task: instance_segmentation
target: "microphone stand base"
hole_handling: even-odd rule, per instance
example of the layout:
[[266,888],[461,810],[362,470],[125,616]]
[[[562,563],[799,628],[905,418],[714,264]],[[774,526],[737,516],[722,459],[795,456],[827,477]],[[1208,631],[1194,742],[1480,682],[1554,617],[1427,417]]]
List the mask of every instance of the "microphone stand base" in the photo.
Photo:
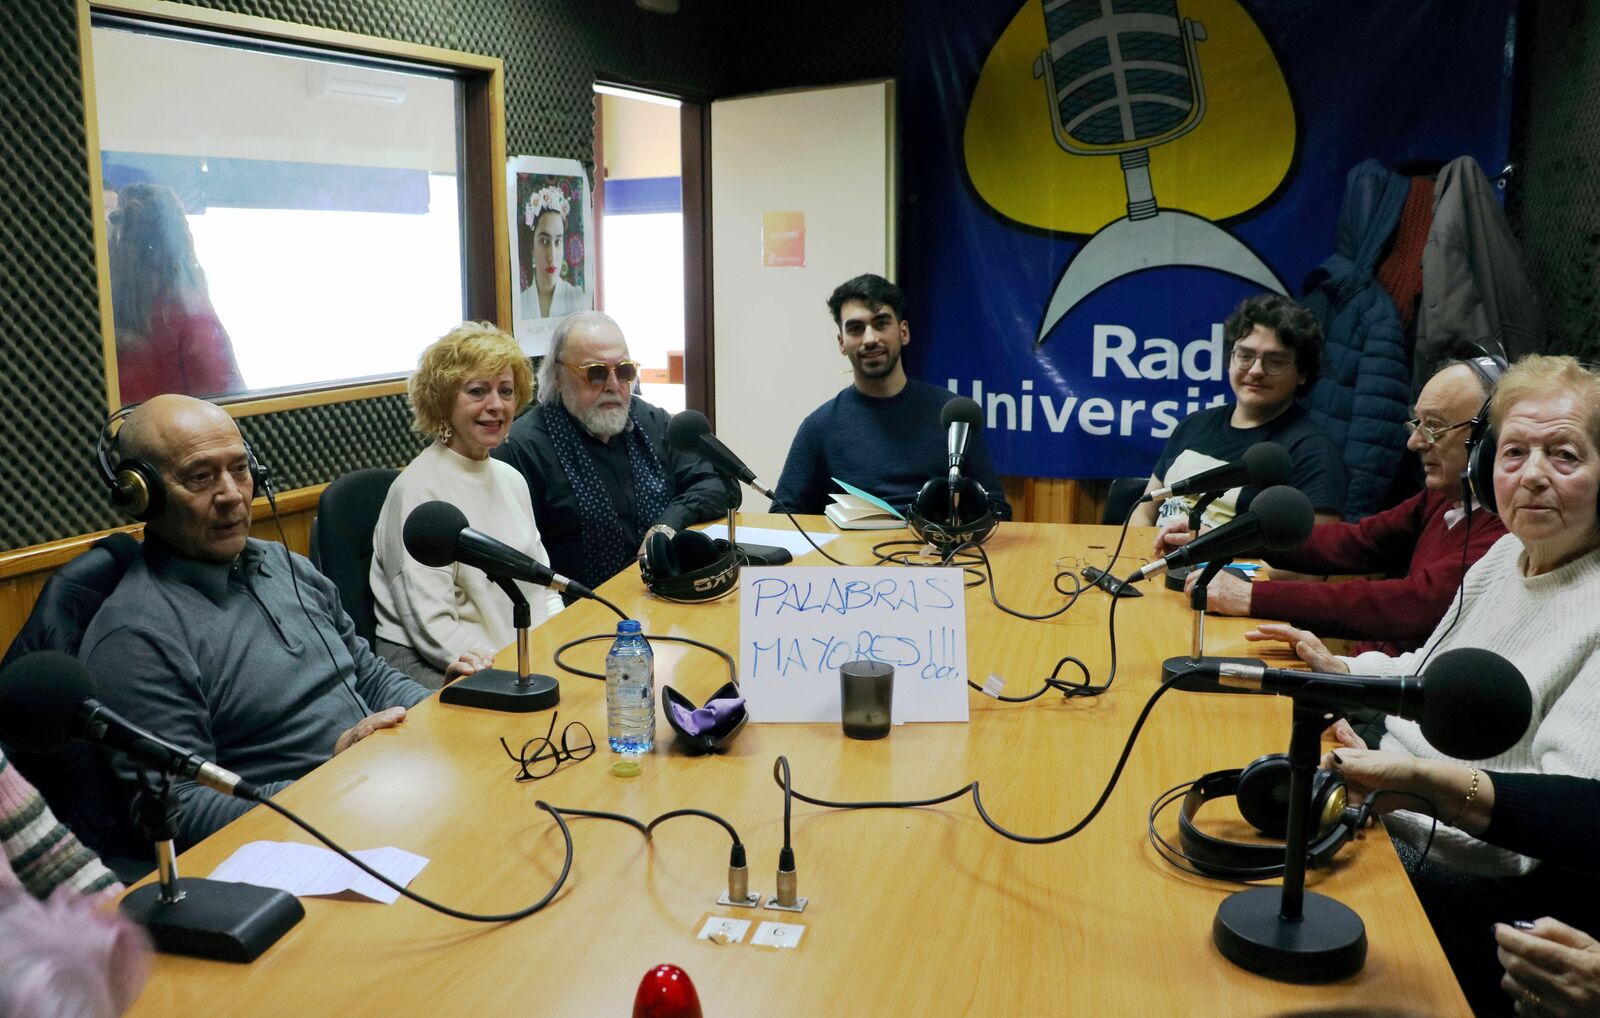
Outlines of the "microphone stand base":
[[[1264,690],[1224,686],[1215,678],[1194,674],[1179,680],[1172,688],[1177,691],[1211,693],[1242,694],[1265,694]],[[1184,654],[1166,659],[1163,663],[1161,679],[1165,682],[1195,665],[1194,659]],[[1245,657],[1223,657],[1206,655],[1204,659],[1207,663],[1234,663],[1262,667],[1265,663],[1260,659]]]
[[1280,887],[1260,887],[1233,893],[1220,904],[1212,928],[1213,940],[1222,955],[1239,967],[1276,980],[1299,983],[1318,983],[1343,979],[1361,971],[1368,951],[1363,921],[1352,909],[1324,895],[1305,892],[1301,920],[1288,922],[1279,917],[1283,894]]
[[735,547],[746,563],[753,566],[774,566],[786,564],[792,561],[793,557],[790,551],[782,547],[742,543],[737,543]]
[[180,880],[178,886],[184,897],[174,902],[161,902],[159,883],[148,884],[127,894],[120,903],[121,913],[147,930],[156,948],[162,952],[242,963],[252,962],[305,916],[300,900],[284,891],[242,883],[191,878]]
[[560,701],[560,686],[553,677],[541,674],[529,675],[527,683],[522,683],[517,672],[504,669],[486,669],[448,684],[441,690],[440,701],[449,704],[508,713],[532,713],[556,707]]

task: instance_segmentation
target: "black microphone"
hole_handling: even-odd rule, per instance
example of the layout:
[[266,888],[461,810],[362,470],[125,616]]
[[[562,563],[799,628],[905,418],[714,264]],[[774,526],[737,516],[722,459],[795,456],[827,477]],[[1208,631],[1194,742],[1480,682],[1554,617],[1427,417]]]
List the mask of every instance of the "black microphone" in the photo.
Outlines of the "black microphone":
[[1172,496],[1225,491],[1236,487],[1249,486],[1260,488],[1289,484],[1292,473],[1292,462],[1288,452],[1282,446],[1269,442],[1262,442],[1253,446],[1238,460],[1204,471],[1142,496],[1141,503],[1162,499]]
[[222,793],[254,801],[259,799],[258,789],[238,775],[173,744],[128,721],[95,699],[94,684],[85,666],[72,656],[56,651],[38,651],[25,655],[0,675],[0,738],[26,751],[42,753],[55,751],[75,739],[119,751],[142,764],[191,780]]
[[447,502],[435,500],[423,503],[411,511],[403,526],[403,542],[409,554],[424,565],[442,567],[456,562],[481,569],[493,579],[520,580],[583,598],[595,598],[593,591],[584,585],[554,572],[542,563],[498,540],[471,528],[463,512],[457,507]]
[[961,470],[966,447],[972,431],[983,427],[983,414],[980,405],[970,398],[957,396],[944,404],[940,414],[941,425],[947,430],[947,453],[949,500],[951,522],[954,526],[958,518]]
[[1479,648],[1459,648],[1440,653],[1426,668],[1422,676],[1364,676],[1288,670],[1234,662],[1200,660],[1202,674],[1217,678],[1219,685],[1289,695],[1301,703],[1339,710],[1355,707],[1376,709],[1418,722],[1425,739],[1440,752],[1457,759],[1474,760],[1491,758],[1514,746],[1524,736],[1532,715],[1531,691],[1519,670],[1499,654]]
[[747,484],[770,499],[777,500],[774,491],[763,484],[749,467],[711,432],[710,424],[703,414],[694,410],[685,410],[673,416],[666,431],[668,443],[680,451],[703,456],[720,472]]
[[1199,562],[1231,558],[1238,555],[1293,547],[1303,542],[1309,535],[1315,523],[1315,514],[1308,498],[1296,489],[1281,485],[1264,490],[1252,501],[1250,509],[1224,524],[1200,535],[1162,558],[1147,564],[1129,577],[1127,582],[1136,582],[1171,568],[1191,566]]

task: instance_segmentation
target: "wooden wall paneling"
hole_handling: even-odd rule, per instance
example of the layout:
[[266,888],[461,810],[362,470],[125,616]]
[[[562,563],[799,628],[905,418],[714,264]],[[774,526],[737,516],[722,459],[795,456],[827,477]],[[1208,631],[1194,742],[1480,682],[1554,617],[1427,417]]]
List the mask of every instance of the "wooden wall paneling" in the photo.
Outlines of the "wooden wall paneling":
[[[113,531],[105,531],[23,550],[0,557],[0,650],[9,647],[34,607],[40,592],[55,570],[91,547],[93,542]],[[308,555],[310,529],[324,485],[285,493],[279,497],[279,513],[288,547],[299,554]],[[252,536],[264,541],[279,542],[278,529],[264,500],[259,500],[253,508]],[[142,524],[118,529],[142,538]]]

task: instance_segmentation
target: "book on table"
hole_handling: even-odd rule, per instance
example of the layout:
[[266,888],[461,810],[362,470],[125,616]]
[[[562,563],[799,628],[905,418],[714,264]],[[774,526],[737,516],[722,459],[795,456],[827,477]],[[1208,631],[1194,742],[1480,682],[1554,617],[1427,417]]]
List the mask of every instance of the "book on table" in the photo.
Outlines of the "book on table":
[[908,524],[904,514],[883,500],[849,483],[833,478],[834,482],[842,488],[843,492],[830,494],[831,503],[825,508],[825,515],[841,529],[877,530],[902,528]]

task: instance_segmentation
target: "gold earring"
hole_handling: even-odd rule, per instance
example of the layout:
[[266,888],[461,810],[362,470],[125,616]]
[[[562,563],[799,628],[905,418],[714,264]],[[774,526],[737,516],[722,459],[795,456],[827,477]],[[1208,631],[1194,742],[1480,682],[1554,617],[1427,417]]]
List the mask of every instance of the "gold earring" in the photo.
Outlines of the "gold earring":
[[453,436],[453,429],[451,425],[446,422],[439,430],[439,440],[447,444]]

